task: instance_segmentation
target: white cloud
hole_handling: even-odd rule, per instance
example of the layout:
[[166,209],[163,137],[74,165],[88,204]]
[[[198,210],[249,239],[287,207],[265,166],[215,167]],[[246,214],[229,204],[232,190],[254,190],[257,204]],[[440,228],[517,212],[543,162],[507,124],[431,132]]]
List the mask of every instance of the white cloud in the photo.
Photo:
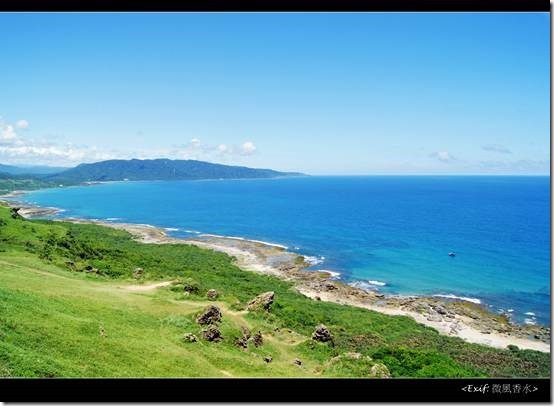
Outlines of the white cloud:
[[434,152],[429,155],[431,158],[435,158],[442,162],[447,163],[456,160],[456,158],[446,151],[437,151],[439,152]]
[[83,162],[91,162],[101,160],[112,159],[119,156],[99,151],[94,146],[93,148],[82,146],[45,144],[35,144],[32,142],[22,145],[10,145],[0,146],[0,157],[7,158],[13,163],[28,163],[32,160],[33,163],[62,165],[67,164],[75,164]]
[[29,126],[29,122],[26,120],[25,120],[21,119],[23,120],[18,120],[15,125],[16,128],[21,129],[27,129]]
[[498,144],[486,144],[488,145],[483,145],[481,148],[486,151],[499,152],[499,153],[510,154],[512,153],[508,148],[502,145]]
[[252,155],[256,150],[256,146],[250,141],[246,141],[248,142],[243,143],[240,148],[242,154],[245,155]]
[[132,158],[147,159],[161,158],[180,159],[193,159],[209,161],[240,161],[240,157],[251,155],[256,152],[256,147],[252,141],[247,141],[240,145],[221,144],[203,144],[199,138],[192,138],[188,143],[152,150],[139,150],[129,151],[101,150],[93,146],[84,145],[62,144],[51,137],[45,138],[31,138],[17,134],[17,130],[26,130],[29,126],[29,122],[23,119],[11,124],[6,122],[0,117],[0,162],[16,164],[47,164],[65,166],[111,159],[128,159]]
[[0,141],[11,141],[16,139],[17,135],[12,125],[6,124],[4,125],[0,124],[1,125],[0,130]]

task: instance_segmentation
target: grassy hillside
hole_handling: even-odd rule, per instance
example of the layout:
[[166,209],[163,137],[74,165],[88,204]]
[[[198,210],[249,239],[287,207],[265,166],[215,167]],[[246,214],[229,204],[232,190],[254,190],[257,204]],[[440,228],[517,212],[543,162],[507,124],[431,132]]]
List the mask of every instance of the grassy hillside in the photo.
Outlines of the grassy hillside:
[[0,173],[0,195],[8,193],[12,191],[19,190],[32,190],[57,186],[54,182],[48,181],[43,180],[36,177],[29,177],[22,175],[12,175],[8,174]]
[[[311,300],[295,292],[291,285],[275,278],[239,270],[227,255],[186,245],[145,245],[133,241],[127,233],[97,226],[20,219],[5,207],[0,207],[0,376],[243,376],[370,376],[384,365],[393,377],[530,376],[550,376],[550,355],[528,350],[500,350],[467,343],[457,338],[445,337],[407,317],[389,316],[363,309]],[[224,338],[221,342],[208,342],[203,338],[195,317],[209,305],[217,305],[224,315],[219,327]],[[275,302],[270,310],[247,311],[246,305],[254,296],[267,291],[275,291]],[[247,350],[236,345],[244,327],[262,334],[264,344],[258,347],[249,342]],[[334,336],[333,343],[321,343],[311,339],[315,326],[324,323]],[[130,290],[134,286],[177,280],[178,284],[147,290]],[[208,289],[216,289],[221,296],[212,301],[205,298]],[[185,332],[198,336],[197,343],[183,340]],[[145,271],[137,280],[132,275],[137,266]],[[297,357],[303,365],[294,364]],[[263,361],[270,355],[272,362]]]

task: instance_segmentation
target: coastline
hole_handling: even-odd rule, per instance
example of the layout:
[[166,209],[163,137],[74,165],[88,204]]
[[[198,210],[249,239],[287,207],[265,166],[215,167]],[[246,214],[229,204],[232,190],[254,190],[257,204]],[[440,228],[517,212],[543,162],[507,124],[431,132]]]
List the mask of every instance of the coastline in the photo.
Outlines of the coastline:
[[[550,353],[550,328],[537,325],[528,325],[522,326],[511,323],[506,316],[493,313],[479,304],[456,298],[429,296],[392,296],[383,294],[378,291],[367,290],[336,280],[336,273],[329,271],[306,271],[310,264],[305,257],[280,245],[236,237],[228,237],[202,234],[186,239],[169,236],[165,229],[145,224],[131,224],[114,221],[90,220],[69,217],[55,220],[86,224],[94,224],[126,231],[133,235],[137,241],[148,244],[190,244],[203,248],[223,252],[235,258],[236,265],[245,270],[267,274],[292,282],[298,292],[312,299],[359,307],[389,315],[410,317],[419,323],[435,329],[441,334],[460,338],[468,342],[499,348],[505,348],[509,345],[515,345],[521,349],[529,349]],[[26,218],[52,216],[64,210],[56,208],[43,208],[21,203],[10,199],[26,193],[23,191],[14,191],[8,195],[0,196],[10,206],[20,208],[19,213]]]

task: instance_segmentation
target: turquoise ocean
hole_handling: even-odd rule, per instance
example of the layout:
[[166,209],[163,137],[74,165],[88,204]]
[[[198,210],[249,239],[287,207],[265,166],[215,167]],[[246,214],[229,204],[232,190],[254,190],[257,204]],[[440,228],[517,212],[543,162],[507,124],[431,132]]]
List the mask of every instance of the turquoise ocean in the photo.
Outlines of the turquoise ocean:
[[388,294],[440,295],[461,297],[488,306],[492,311],[509,313],[516,322],[550,325],[550,177],[470,176],[378,176],[336,177],[314,176],[256,180],[236,180],[117,182],[90,186],[47,189],[32,192],[17,198],[28,203],[64,209],[57,217],[76,217],[146,224],[164,227],[175,237],[188,238],[204,234],[239,237],[279,244],[308,257],[312,264],[311,269],[323,269],[340,273],[340,280],[368,289],[376,289]]

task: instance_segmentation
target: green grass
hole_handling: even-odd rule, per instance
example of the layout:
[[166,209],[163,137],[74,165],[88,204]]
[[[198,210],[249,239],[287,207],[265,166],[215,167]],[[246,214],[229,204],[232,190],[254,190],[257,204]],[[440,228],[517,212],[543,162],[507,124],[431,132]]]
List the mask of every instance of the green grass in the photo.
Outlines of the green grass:
[[13,191],[18,190],[33,190],[41,188],[45,188],[59,186],[52,182],[36,179],[29,178],[29,179],[19,177],[21,176],[8,177],[4,177],[6,178],[0,176],[0,195]]
[[[45,221],[32,221],[12,218],[8,208],[0,207],[0,376],[56,376],[111,377],[205,376],[365,377],[374,363],[385,364],[393,377],[532,376],[550,376],[550,355],[528,350],[511,351],[495,349],[440,335],[434,330],[403,316],[389,316],[359,308],[311,300],[297,293],[290,284],[275,278],[241,270],[225,254],[185,245],[149,245],[134,242],[128,233],[97,226]],[[197,314],[211,303],[221,307],[223,320],[220,326],[224,340],[218,343],[210,343],[201,338],[201,328],[195,321]],[[274,290],[276,300],[270,312],[247,312],[246,303],[259,293]],[[264,346],[241,349],[234,344],[244,326],[263,333]],[[314,342],[310,335],[318,323],[325,323],[334,335],[334,345]],[[130,291],[126,286],[152,282],[178,280],[182,284],[145,291]],[[205,293],[212,288],[221,293],[216,301],[207,301]],[[182,337],[187,331],[199,337],[196,343],[183,342]],[[133,269],[144,268],[144,274],[139,283],[132,278]],[[364,355],[358,359],[341,356],[348,352],[357,352]],[[88,267],[98,268],[100,275],[83,272]],[[263,361],[268,354],[274,359],[270,364]],[[296,357],[302,360],[302,366],[293,365]]]

